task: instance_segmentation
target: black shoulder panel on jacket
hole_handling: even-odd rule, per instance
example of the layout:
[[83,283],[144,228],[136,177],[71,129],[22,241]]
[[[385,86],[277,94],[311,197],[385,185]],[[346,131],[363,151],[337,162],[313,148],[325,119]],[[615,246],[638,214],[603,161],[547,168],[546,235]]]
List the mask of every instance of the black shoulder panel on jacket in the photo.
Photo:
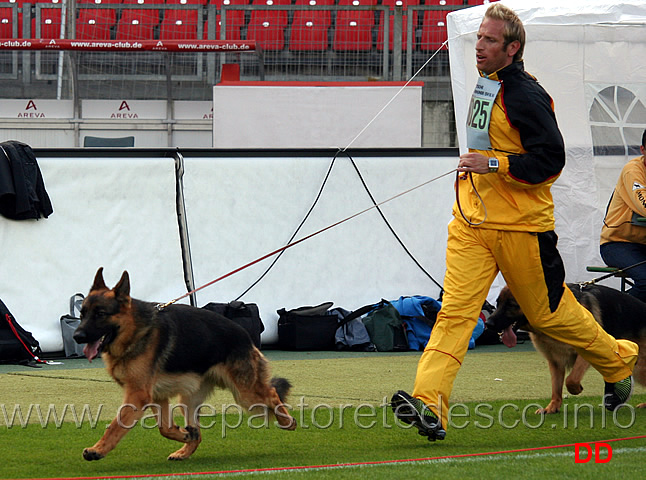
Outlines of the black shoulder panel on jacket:
[[527,153],[520,155],[509,155],[509,172],[515,179],[528,184],[540,184],[558,175],[564,167],[565,161],[565,151],[563,139],[556,120],[551,97],[535,79],[524,71],[522,62],[512,64],[499,72],[499,77],[502,81],[502,100],[508,120],[513,128],[519,132],[522,147]]

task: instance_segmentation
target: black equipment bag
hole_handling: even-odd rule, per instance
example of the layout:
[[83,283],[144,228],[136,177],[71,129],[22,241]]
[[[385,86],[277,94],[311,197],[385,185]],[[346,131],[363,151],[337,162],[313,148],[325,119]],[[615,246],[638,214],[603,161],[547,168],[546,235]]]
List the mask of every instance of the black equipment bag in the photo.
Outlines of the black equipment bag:
[[80,323],[80,314],[82,303],[84,299],[84,294],[78,293],[70,297],[70,309],[68,314],[62,315],[60,318],[65,358],[76,357],[83,357],[84,355],[83,351],[85,344],[79,344],[73,339],[73,335]]
[[305,306],[287,311],[283,308],[277,311],[279,316],[278,323],[278,345],[281,350],[335,350],[335,334],[339,324],[338,316],[325,314],[334,302],[327,302],[316,306]]
[[37,363],[46,363],[38,357],[42,354],[39,343],[32,334],[20,326],[3,302],[0,299],[0,363],[9,363],[28,364],[33,365]]
[[370,336],[370,338],[376,347],[377,351],[405,351],[409,350],[409,346],[404,325],[398,310],[388,301],[383,299],[363,318],[363,322]]
[[219,314],[233,321],[243,327],[249,334],[253,342],[257,348],[261,348],[261,334],[265,328],[260,316],[257,304],[253,303],[244,303],[240,301],[234,301],[227,303],[221,303],[211,302],[201,307]]

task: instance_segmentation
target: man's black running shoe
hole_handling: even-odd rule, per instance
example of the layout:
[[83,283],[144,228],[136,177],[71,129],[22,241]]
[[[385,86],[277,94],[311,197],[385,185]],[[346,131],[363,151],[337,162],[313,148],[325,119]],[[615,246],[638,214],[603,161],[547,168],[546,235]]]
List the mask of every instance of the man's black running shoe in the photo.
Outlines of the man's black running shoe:
[[440,421],[436,415],[420,400],[411,396],[405,392],[400,390],[394,394],[391,400],[391,406],[396,418],[407,424],[413,425],[417,428],[420,435],[428,437],[428,441],[444,440],[446,433],[442,426]]
[[620,406],[626,403],[631,397],[633,390],[633,380],[631,375],[623,380],[615,383],[611,383],[605,382],[604,399],[604,405],[607,410],[614,411]]

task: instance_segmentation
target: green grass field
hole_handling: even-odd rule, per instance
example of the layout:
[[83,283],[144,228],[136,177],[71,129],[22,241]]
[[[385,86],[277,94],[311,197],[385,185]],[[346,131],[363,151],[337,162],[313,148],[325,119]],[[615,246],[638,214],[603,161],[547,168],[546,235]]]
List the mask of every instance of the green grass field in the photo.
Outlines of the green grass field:
[[[640,478],[646,442],[646,411],[624,406],[615,416],[600,407],[603,382],[597,373],[591,370],[584,380],[584,396],[566,398],[562,413],[542,417],[533,411],[549,402],[550,380],[546,362],[528,344],[512,350],[495,347],[480,347],[469,353],[457,379],[452,397],[453,415],[446,441],[429,442],[395,420],[384,403],[396,389],[411,389],[419,353],[381,354],[319,352],[303,353],[267,351],[275,374],[287,377],[295,384],[288,403],[300,426],[295,432],[282,431],[259,415],[240,415],[227,391],[212,395],[201,419],[203,443],[187,462],[168,462],[165,457],[181,445],[159,436],[152,413],[130,431],[114,451],[98,462],[83,461],[81,451],[96,442],[122,402],[120,389],[97,363],[90,365],[84,360],[64,360],[65,365],[35,369],[8,365],[0,368],[0,434],[3,450],[0,472],[1,479],[40,478],[151,476],[168,475],[172,478],[208,478],[235,475],[213,473],[238,471],[236,478],[249,478],[274,473],[283,478],[410,478],[431,477],[444,479],[493,478],[511,474],[523,478]],[[607,463],[575,463],[575,443],[607,441],[613,455]],[[637,386],[631,405],[646,401],[646,389]],[[601,448],[601,460],[608,459],[607,447]]]

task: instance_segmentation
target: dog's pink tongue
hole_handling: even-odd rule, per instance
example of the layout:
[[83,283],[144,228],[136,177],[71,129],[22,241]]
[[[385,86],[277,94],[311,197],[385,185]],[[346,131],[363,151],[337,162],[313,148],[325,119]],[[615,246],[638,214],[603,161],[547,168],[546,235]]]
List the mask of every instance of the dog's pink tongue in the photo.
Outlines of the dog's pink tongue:
[[87,343],[83,349],[83,352],[86,357],[91,363],[93,359],[97,357],[100,343],[100,340],[97,341],[92,343]]
[[515,347],[517,343],[517,337],[513,330],[512,326],[509,326],[504,330],[501,338],[504,345],[505,344],[507,347],[511,348]]

